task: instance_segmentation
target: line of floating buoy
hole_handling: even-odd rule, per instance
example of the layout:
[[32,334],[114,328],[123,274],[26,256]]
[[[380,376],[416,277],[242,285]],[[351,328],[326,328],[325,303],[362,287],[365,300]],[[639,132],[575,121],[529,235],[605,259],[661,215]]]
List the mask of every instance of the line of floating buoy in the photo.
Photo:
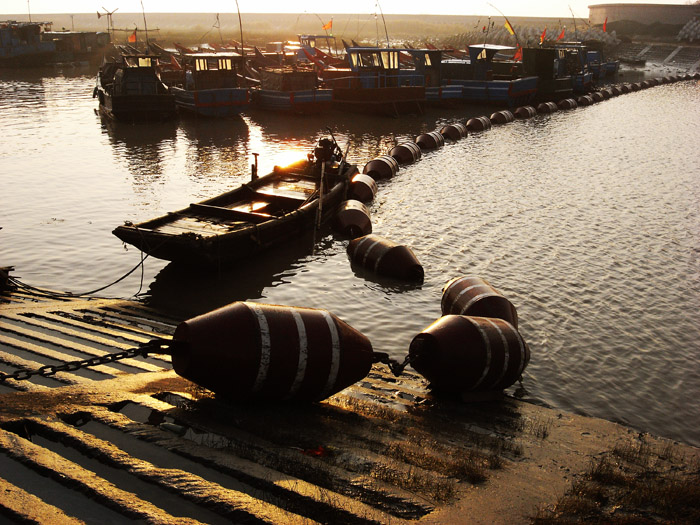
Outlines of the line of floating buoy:
[[[375,181],[392,178],[398,173],[400,166],[417,162],[424,152],[443,148],[446,139],[455,142],[467,136],[469,132],[481,132],[491,129],[492,124],[500,125],[510,123],[517,119],[522,120],[533,118],[539,114],[543,115],[551,114],[560,110],[569,110],[588,106],[620,95],[663,84],[683,80],[700,79],[700,73],[649,79],[635,83],[628,83],[605,88],[574,98],[543,102],[534,107],[529,105],[519,107],[513,110],[498,110],[489,117],[481,116],[470,118],[464,122],[455,122],[444,126],[438,131],[426,132],[417,136],[413,142],[407,141],[396,144],[385,154],[372,159],[364,167],[361,174]],[[349,194],[350,200],[343,204],[341,212],[344,216],[336,219],[337,229],[354,239],[371,234],[372,230],[369,209],[361,203],[367,203],[369,194],[376,195],[376,183],[372,184],[356,176],[358,183],[357,194],[352,188]],[[401,272],[396,272],[395,277],[401,278]],[[360,201],[356,203],[351,200]]]

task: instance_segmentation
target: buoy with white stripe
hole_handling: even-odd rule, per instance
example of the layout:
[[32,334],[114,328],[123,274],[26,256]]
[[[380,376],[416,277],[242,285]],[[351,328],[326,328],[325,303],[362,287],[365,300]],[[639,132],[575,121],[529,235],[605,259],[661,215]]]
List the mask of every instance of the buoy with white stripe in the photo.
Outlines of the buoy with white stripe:
[[578,105],[575,99],[571,98],[567,98],[562,100],[558,102],[558,108],[562,110],[575,109]]
[[357,200],[364,203],[373,201],[377,193],[378,189],[376,181],[369,175],[357,173],[352,178],[348,190],[348,198]]
[[398,172],[399,166],[398,162],[391,156],[387,155],[382,155],[370,161],[363,167],[363,174],[367,174],[376,180],[381,179],[385,179],[393,177]]
[[389,151],[389,155],[399,164],[409,164],[415,162],[422,157],[422,153],[421,148],[414,142],[404,142],[396,145]]
[[372,232],[372,224],[368,207],[358,200],[353,199],[342,202],[333,222],[334,228],[339,232],[353,238],[368,234]]
[[474,276],[465,276],[455,278],[446,283],[442,290],[441,309],[443,315],[454,314],[503,319],[511,324],[517,329],[518,325],[517,310],[509,300],[484,279]]
[[446,315],[439,319],[413,338],[409,348],[410,365],[428,380],[435,389],[458,394],[463,394],[468,392],[502,390],[514,384],[521,376],[530,359],[529,348],[515,327],[502,319],[453,315]]
[[456,122],[443,126],[440,130],[440,134],[444,137],[453,141],[459,140],[467,136],[468,132],[466,125],[460,122]]
[[351,240],[347,248],[347,252],[350,259],[355,263],[380,275],[411,281],[422,281],[424,277],[424,270],[411,249],[406,246],[400,245],[377,235],[368,235]]
[[547,102],[543,102],[539,104],[536,109],[539,114],[550,114],[555,112],[559,109],[556,103],[550,101]]
[[328,397],[364,378],[369,372],[375,359],[371,343],[368,338],[326,310],[242,302],[237,302],[181,323],[175,330],[172,360],[173,366],[177,374],[219,395],[232,400],[296,400],[317,401]]
[[514,116],[519,119],[526,119],[533,118],[538,113],[534,107],[527,105],[529,106],[522,106],[517,108],[514,112]]
[[490,121],[494,124],[504,124],[508,123],[513,122],[515,117],[511,111],[507,110],[501,110],[493,113],[490,117]]
[[419,146],[421,150],[430,150],[439,148],[444,146],[445,142],[444,136],[437,131],[434,131],[419,135],[415,140],[415,143]]
[[466,122],[466,126],[469,131],[483,131],[491,129],[492,126],[491,121],[488,117],[484,116],[472,118]]

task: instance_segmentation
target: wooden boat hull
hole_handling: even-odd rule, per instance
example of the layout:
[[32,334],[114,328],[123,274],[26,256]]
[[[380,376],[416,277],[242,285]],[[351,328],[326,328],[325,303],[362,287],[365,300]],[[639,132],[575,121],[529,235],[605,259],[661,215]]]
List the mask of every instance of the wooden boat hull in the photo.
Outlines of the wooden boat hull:
[[242,87],[193,90],[188,90],[172,85],[171,90],[175,97],[175,103],[180,110],[204,117],[228,117],[238,115],[250,106],[250,89]]
[[316,180],[311,163],[304,161],[291,168],[278,168],[272,173],[224,194],[155,219],[138,224],[127,224],[118,227],[112,232],[121,240],[156,258],[185,264],[210,266],[242,259],[255,255],[267,249],[293,240],[313,230],[319,219],[322,225],[329,222],[345,198],[350,174],[357,171],[355,166],[345,165],[344,173],[340,175],[329,173],[330,189],[326,190],[321,200],[311,198],[316,190]]
[[257,107],[267,110],[281,111],[298,114],[316,114],[328,111],[332,108],[333,98],[333,93],[331,89],[319,89],[288,91],[281,91],[260,89],[253,92],[253,100]]

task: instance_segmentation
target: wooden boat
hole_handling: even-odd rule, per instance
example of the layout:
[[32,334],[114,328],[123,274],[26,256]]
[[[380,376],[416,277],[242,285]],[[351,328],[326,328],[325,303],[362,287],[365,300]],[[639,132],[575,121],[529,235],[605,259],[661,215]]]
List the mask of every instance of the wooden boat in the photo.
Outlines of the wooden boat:
[[113,119],[127,122],[142,121],[154,121],[165,120],[176,115],[175,98],[167,87],[161,80],[156,69],[157,55],[142,54],[128,55],[122,54],[112,61],[105,60],[99,70],[97,77],[97,83],[92,96],[98,98],[100,111]]
[[331,89],[319,88],[318,83],[318,77],[312,66],[295,65],[292,66],[265,67],[259,70],[260,80],[260,87],[251,91],[253,102],[262,109],[298,114],[318,114],[332,109],[333,93]]
[[323,139],[307,159],[285,167],[275,167],[270,174],[257,178],[257,163],[253,166],[252,180],[236,189],[161,217],[137,224],[127,223],[112,232],[120,239],[155,257],[181,263],[204,265],[216,265],[252,256],[268,248],[295,239],[332,219],[345,197],[350,178],[357,172],[356,166],[346,163],[335,141]]
[[183,72],[179,82],[171,86],[178,109],[200,116],[213,117],[228,117],[238,115],[248,107],[251,101],[249,89],[245,77],[245,61],[243,56],[235,52],[217,53],[200,52],[183,54],[180,58]]

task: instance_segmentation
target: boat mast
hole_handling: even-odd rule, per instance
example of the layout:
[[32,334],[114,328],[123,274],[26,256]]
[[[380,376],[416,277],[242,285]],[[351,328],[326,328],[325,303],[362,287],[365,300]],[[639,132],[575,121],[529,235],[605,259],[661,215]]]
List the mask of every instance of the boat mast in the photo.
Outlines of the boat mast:
[[239,7],[238,0],[236,0],[237,12],[238,12],[239,24],[241,43],[241,56],[245,56],[243,37],[242,24],[241,15]]
[[149,45],[148,32],[146,20],[145,11],[144,7],[143,0],[141,0],[142,11],[144,23],[146,40],[147,47],[147,49]]

